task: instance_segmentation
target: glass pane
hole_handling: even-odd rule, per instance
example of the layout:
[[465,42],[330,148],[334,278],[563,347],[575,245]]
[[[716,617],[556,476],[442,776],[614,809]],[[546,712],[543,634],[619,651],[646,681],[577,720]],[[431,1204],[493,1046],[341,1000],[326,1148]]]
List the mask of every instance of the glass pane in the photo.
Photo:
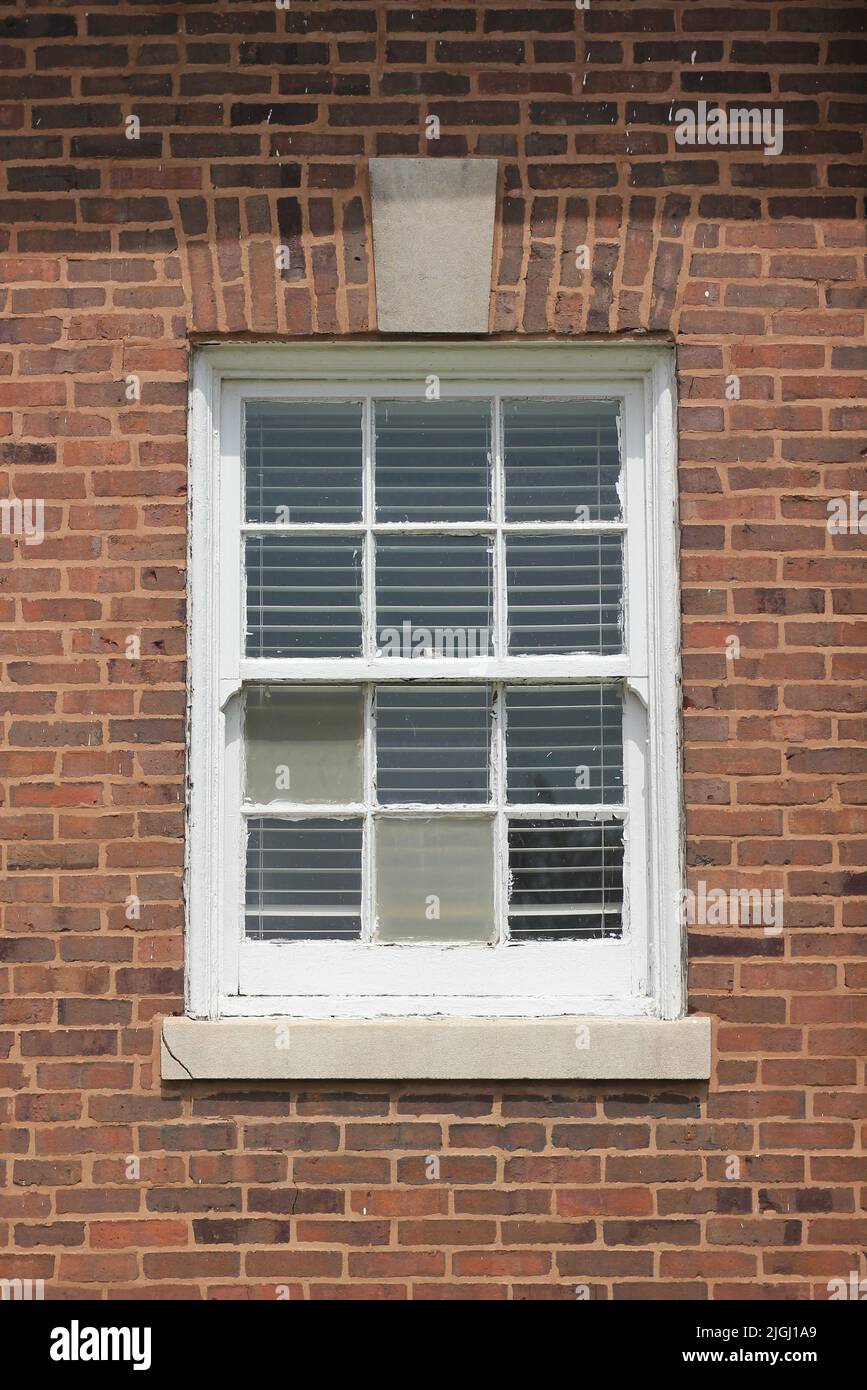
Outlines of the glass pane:
[[514,687],[506,690],[506,730],[508,799],[515,804],[536,802],[592,804],[623,801],[622,692],[618,685],[586,686]]
[[246,936],[258,939],[358,939],[361,929],[361,876],[363,824],[361,818],[290,820],[265,817],[248,819],[246,875]]
[[377,520],[386,522],[483,520],[489,516],[491,408],[490,401],[448,401],[428,402],[377,402],[375,406],[375,487]]
[[486,803],[489,798],[491,699],[488,688],[414,684],[376,689],[377,788],[379,802],[385,804],[404,802],[433,802]]
[[509,651],[513,654],[551,654],[575,652],[609,653],[622,651],[621,602],[623,588],[622,547],[620,536],[510,537],[506,545],[509,628]]
[[507,521],[612,520],[621,517],[621,504],[616,487],[621,472],[618,432],[618,403],[536,399],[503,403],[506,500]]
[[246,538],[246,567],[247,655],[253,657],[328,657],[357,655],[361,652],[362,638],[360,597],[362,539],[351,537],[302,537],[290,539],[272,535]]
[[494,933],[493,860],[493,819],[477,817],[441,816],[437,817],[381,818],[376,823],[376,914],[378,939],[386,942],[491,941]]
[[301,802],[360,802],[363,798],[363,694],[360,688],[306,686],[302,688],[256,687],[247,690],[245,708],[246,797],[257,804],[282,801]]
[[490,654],[492,547],[485,537],[380,537],[376,549],[377,642],[379,655],[403,657],[441,656],[446,657],[484,656]]
[[249,401],[245,411],[245,488],[247,521],[282,524],[308,522],[350,522],[362,519],[362,407],[360,402],[277,402]]
[[509,923],[511,940],[542,939],[552,940],[620,936],[623,892],[623,825],[618,821],[584,824],[569,820],[513,820],[509,826]]

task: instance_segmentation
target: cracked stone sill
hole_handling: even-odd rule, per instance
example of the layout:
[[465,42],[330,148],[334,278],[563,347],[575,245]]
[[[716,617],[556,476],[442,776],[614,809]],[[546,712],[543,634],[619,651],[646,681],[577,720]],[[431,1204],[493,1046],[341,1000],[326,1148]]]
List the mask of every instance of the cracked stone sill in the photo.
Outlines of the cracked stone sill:
[[384,1079],[587,1080],[707,1080],[711,1073],[711,1017],[697,1015],[672,1021],[642,1018],[446,1019],[317,1020],[278,1018],[204,1020],[166,1016],[162,1022],[161,1076],[165,1081],[258,1079],[267,1080]]

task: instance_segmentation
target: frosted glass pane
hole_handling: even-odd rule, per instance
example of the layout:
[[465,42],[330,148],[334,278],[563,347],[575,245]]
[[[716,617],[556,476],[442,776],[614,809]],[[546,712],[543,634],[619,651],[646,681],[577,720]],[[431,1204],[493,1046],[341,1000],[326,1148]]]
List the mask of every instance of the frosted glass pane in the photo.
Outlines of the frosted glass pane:
[[246,793],[248,800],[261,805],[282,801],[321,803],[356,803],[362,800],[363,695],[360,688],[306,686],[302,689],[257,686],[247,691],[245,713]]
[[437,817],[383,818],[376,823],[376,914],[378,939],[386,942],[491,941],[494,933],[493,822],[491,818],[441,816]]

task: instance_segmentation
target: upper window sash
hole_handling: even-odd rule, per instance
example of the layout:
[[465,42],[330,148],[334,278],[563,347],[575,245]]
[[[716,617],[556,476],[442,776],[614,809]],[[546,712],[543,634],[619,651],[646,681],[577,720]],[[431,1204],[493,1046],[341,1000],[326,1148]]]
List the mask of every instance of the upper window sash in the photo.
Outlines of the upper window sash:
[[[647,446],[642,385],[614,380],[553,382],[497,381],[496,386],[451,379],[444,373],[441,379],[442,399],[482,399],[494,406],[492,516],[479,522],[381,523],[373,517],[373,453],[371,400],[423,400],[422,384],[380,379],[365,381],[363,388],[335,381],[227,382],[223,385],[220,426],[221,462],[221,585],[220,662],[222,698],[246,680],[401,680],[418,678],[452,680],[567,678],[581,680],[626,677],[646,696],[648,668],[645,461]],[[354,523],[291,523],[247,522],[244,518],[243,483],[244,412],[246,400],[364,401],[363,519]],[[373,550],[377,537],[403,534],[486,535],[494,546],[493,618],[494,646],[487,657],[404,657],[375,655]],[[500,427],[502,400],[534,397],[618,401],[620,409],[622,518],[616,521],[513,522],[505,520],[503,451]],[[362,618],[365,656],[297,657],[248,656],[244,650],[245,627],[243,545],[248,535],[299,536],[317,534],[360,536],[363,545]],[[555,535],[623,535],[623,623],[623,652],[520,655],[505,652],[505,550],[508,536]]]

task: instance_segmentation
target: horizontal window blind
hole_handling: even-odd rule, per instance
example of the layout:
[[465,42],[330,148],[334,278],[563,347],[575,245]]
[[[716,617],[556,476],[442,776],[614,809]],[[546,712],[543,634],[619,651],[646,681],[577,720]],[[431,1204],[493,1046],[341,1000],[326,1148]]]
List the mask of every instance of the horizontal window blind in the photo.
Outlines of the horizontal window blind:
[[286,537],[269,535],[246,538],[246,568],[247,656],[262,657],[326,657],[359,655],[362,649],[361,582],[362,549],[360,540],[343,537]]
[[401,655],[479,656],[489,653],[492,618],[492,545],[483,537],[465,536],[441,537],[420,536],[409,538],[381,537],[376,544],[376,566],[377,640],[384,654]]
[[623,795],[623,753],[622,742],[623,694],[620,686],[611,685],[570,687],[561,685],[541,687],[515,687],[506,691],[508,792],[510,802],[586,803],[620,802]]
[[380,687],[376,694],[377,797],[380,803],[423,802],[487,803],[489,796],[490,733],[492,712],[491,697],[487,687],[471,687],[405,684],[396,688]]
[[247,521],[269,523],[346,522],[361,521],[363,483],[362,406],[361,402],[294,403],[254,401],[248,403],[245,420],[245,513]]
[[509,537],[506,542],[509,651],[515,654],[566,653],[580,651],[611,653],[622,651],[621,613],[623,574],[621,537],[596,536],[570,537],[548,536],[541,538]]
[[584,824],[561,820],[537,820],[524,822],[514,821],[509,826],[509,924],[511,940],[572,938],[619,935],[623,894],[623,828],[619,822]]
[[490,510],[490,477],[491,409],[489,401],[442,401],[428,403],[406,402],[376,402],[374,410],[375,434],[375,477],[376,519],[387,522],[439,521],[473,521],[487,518]]
[[314,818],[301,821],[258,816],[247,821],[246,896],[246,934],[255,939],[358,939],[361,929],[361,876],[362,820]]
[[618,488],[620,465],[618,410],[616,403],[548,400],[506,400],[503,406],[505,490],[505,520],[514,521],[615,520],[622,514]]

